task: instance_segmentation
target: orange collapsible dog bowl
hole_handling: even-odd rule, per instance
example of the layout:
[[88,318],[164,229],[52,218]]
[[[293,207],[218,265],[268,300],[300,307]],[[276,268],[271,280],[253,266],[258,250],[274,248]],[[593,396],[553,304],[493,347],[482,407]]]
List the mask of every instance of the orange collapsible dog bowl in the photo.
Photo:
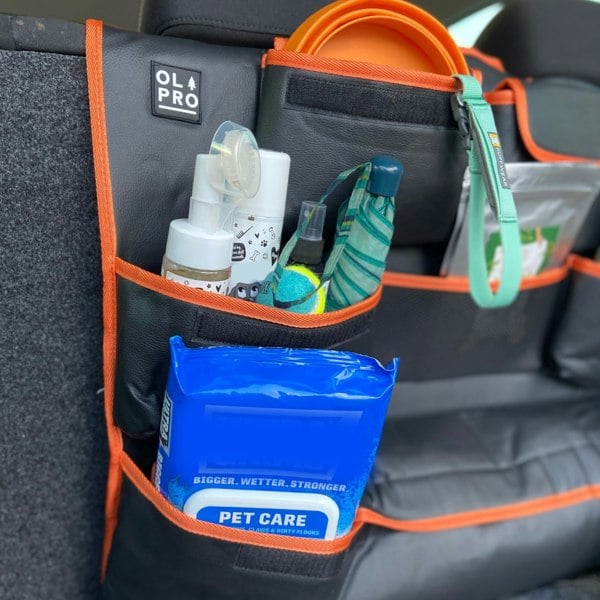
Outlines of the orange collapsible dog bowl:
[[459,73],[468,74],[468,68],[462,54],[449,33],[442,24],[422,9],[401,0],[339,0],[316,12],[300,25],[286,43],[285,49],[323,57],[362,61],[408,69],[414,69],[448,75]]

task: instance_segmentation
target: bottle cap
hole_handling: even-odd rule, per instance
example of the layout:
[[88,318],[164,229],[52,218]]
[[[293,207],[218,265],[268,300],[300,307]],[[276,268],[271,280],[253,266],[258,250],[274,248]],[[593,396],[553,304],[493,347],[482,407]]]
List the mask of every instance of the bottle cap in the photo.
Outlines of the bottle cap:
[[325,204],[309,201],[304,201],[301,206],[298,223],[299,238],[291,254],[290,259],[293,262],[312,266],[321,265],[324,247],[323,232],[327,208]]
[[369,193],[379,196],[394,197],[397,193],[404,169],[402,163],[393,157],[382,155],[378,155],[371,159],[372,168],[366,188]]
[[212,271],[218,271],[230,268],[233,248],[233,232],[218,230],[210,233],[193,225],[188,219],[171,220],[165,253],[168,259],[180,265],[193,269]]
[[290,158],[288,154],[264,149],[259,149],[261,179],[258,191],[253,198],[242,198],[237,207],[237,211],[249,214],[272,218],[283,218],[285,211],[286,199],[290,165]]
[[302,203],[298,223],[298,229],[300,233],[300,238],[309,241],[319,241],[323,239],[323,232],[327,208],[325,204],[321,204],[311,201],[305,201]]

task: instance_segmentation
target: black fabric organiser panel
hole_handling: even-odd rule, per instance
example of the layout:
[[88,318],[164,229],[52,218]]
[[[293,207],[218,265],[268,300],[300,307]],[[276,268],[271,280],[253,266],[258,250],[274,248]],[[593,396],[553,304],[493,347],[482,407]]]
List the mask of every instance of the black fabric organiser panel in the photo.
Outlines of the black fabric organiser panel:
[[[450,107],[451,92],[441,92],[418,87],[322,73],[279,65],[267,65],[264,71],[256,133],[259,145],[291,154],[291,162],[285,232],[289,235],[296,225],[298,211],[302,201],[319,199],[331,181],[343,170],[366,161],[376,154],[389,154],[401,160],[405,169],[396,204],[394,244],[419,246],[444,241],[451,233],[467,158]],[[327,233],[331,239],[337,206],[349,189],[343,188],[329,202]]]
[[[231,120],[250,128],[254,127],[258,88],[259,50],[248,48],[224,48],[183,39],[159,38],[105,28],[104,45],[105,51],[104,68],[105,104],[106,110],[118,256],[127,261],[153,273],[159,273],[170,221],[187,216],[196,154],[208,152],[213,133],[222,121]],[[200,107],[202,122],[198,124],[153,116],[151,110],[151,66],[153,62],[200,72]]]
[[600,386],[600,336],[598,332],[600,297],[600,270],[597,263],[592,263],[592,267],[585,271],[581,270],[574,270],[564,315],[552,345],[552,355],[559,373],[562,378],[577,385],[588,388],[596,388]]
[[[313,598],[354,600],[394,598],[398,600],[456,598],[482,599],[499,597],[507,592],[506,576],[510,572],[510,590],[524,590],[590,567],[590,557],[596,555],[600,514],[594,501],[565,506],[564,510],[474,527],[428,532],[397,532],[365,525],[347,550],[328,555],[293,552],[245,545],[187,532],[165,518],[126,476],[123,487],[119,515],[105,586],[107,600],[134,599],[157,600],[177,593],[178,600],[192,600],[199,597],[243,599]],[[600,416],[596,400],[455,412],[451,415],[389,420],[386,424],[376,467],[363,499],[363,504],[393,518],[414,519],[525,501],[587,487],[600,479]],[[502,568],[489,568],[500,561]]]
[[378,341],[374,346],[377,355],[383,362],[396,355],[401,359],[401,380],[420,381],[482,374],[537,371],[544,369],[546,361],[544,350],[564,294],[566,273],[559,280],[536,288],[523,290],[511,306],[493,311],[478,309],[466,290],[455,292],[438,289],[420,289],[409,287],[386,287],[372,327],[372,338]]
[[[158,424],[168,367],[168,337],[179,333],[189,345],[239,344],[345,348],[367,352],[363,342],[373,316],[371,310],[331,325],[320,325],[318,315],[315,328],[296,327],[212,309],[202,304],[202,291],[196,300],[185,302],[147,286],[146,278],[158,274],[170,220],[187,215],[195,154],[207,151],[213,134],[220,122],[228,119],[254,129],[258,88],[260,52],[254,49],[216,47],[190,41],[137,35],[104,28],[104,78],[107,127],[117,245],[117,263],[137,272],[135,277],[117,275],[117,353],[113,418],[124,434],[124,450],[148,479],[156,453]],[[344,579],[344,553],[307,555],[304,561],[294,552],[243,545],[184,532],[157,512],[153,505],[161,497],[152,487],[153,500],[149,502],[134,483],[125,478],[119,503],[119,514],[104,584],[106,598],[195,597],[204,590],[208,597],[218,597],[232,581],[232,564],[240,594],[231,597],[256,597],[256,590],[269,586],[271,597],[303,598],[310,592],[324,598],[336,598]],[[140,110],[140,106],[150,102],[150,62],[201,71],[201,126],[152,116],[149,110]],[[182,286],[161,280],[161,285],[177,296]],[[206,565],[210,572],[197,568],[199,558],[204,554],[213,557]],[[223,298],[233,308],[243,301]],[[139,539],[140,527],[151,536],[144,540]],[[253,305],[243,303],[246,314],[253,311]],[[273,569],[281,584],[273,583]]]
[[[506,504],[546,494],[558,493],[597,481],[600,474],[600,425],[599,396],[591,401],[462,411],[416,418],[388,419],[380,446],[376,468],[363,497],[363,503],[390,517],[410,519]],[[507,576],[512,590],[533,588],[545,581],[587,568],[593,556],[597,562],[597,536],[586,527],[597,527],[600,515],[594,502],[574,508],[568,515],[554,512],[523,520],[509,520],[480,527],[424,533],[397,533],[378,528],[370,528],[367,549],[356,555],[342,598],[352,600],[367,598],[424,599],[460,598],[498,598],[507,595]],[[370,574],[376,573],[388,595],[372,593]]]
[[258,598],[278,600],[284,598],[303,600],[310,596],[333,600],[338,597],[350,565],[346,552],[324,556],[249,546],[193,534],[182,530],[165,518],[142,496],[137,488],[126,478],[123,486],[118,526],[115,535],[104,592],[105,600],[131,599],[158,600],[169,598],[184,600],[227,598],[252,600]]
[[[173,335],[181,335],[188,346],[196,347],[218,345],[239,345],[330,348],[342,347],[367,353],[366,340],[372,318],[372,311],[345,320],[337,324],[309,328],[295,327],[247,317],[213,309],[198,303],[185,302],[156,292],[124,277],[117,277],[119,313],[118,326],[117,373],[115,386],[115,421],[125,433],[137,438],[157,436],[169,361],[168,339]],[[231,299],[229,304],[235,306],[245,301]],[[178,284],[168,286],[177,289]]]
[[[553,512],[528,519],[433,533],[400,533],[369,525],[362,528],[346,551],[308,554],[243,544],[184,531],[157,510],[160,494],[153,488],[145,493],[125,475],[104,590],[106,599],[198,598],[313,598],[323,599],[479,597],[525,589],[594,565],[599,515],[593,502],[570,507],[570,519],[563,523]],[[545,344],[552,334],[566,286],[564,280],[524,292],[513,307],[493,314],[476,310],[466,293],[387,287],[374,324],[369,313],[357,318],[362,322],[300,331],[219,313],[163,295],[136,281],[118,276],[118,353],[115,394],[115,418],[127,433],[125,448],[147,475],[155,444],[154,438],[167,366],[166,339],[180,332],[189,344],[245,343],[285,339],[287,345],[348,347],[384,358],[398,353],[403,360],[400,377],[415,381],[492,372],[545,371]],[[170,219],[186,215],[194,154],[205,151],[217,125],[228,118],[253,128],[257,105],[259,54],[249,49],[222,49],[184,40],[159,39],[105,30],[105,80],[109,143],[119,258],[154,274],[158,271]],[[594,402],[565,396],[567,401],[543,408],[516,407],[467,411],[428,418],[389,418],[378,459],[362,504],[393,519],[417,519],[523,501],[592,484],[598,480],[599,417]],[[289,193],[292,204],[287,227],[295,221],[293,206],[320,193],[336,173],[379,152],[393,153],[392,139],[409,143],[413,132],[424,132],[425,148],[419,156],[429,168],[434,147],[447,144],[456,162],[446,168],[449,180],[432,183],[431,197],[406,201],[406,207],[431,204],[417,216],[422,224],[440,213],[445,224],[436,231],[423,230],[428,243],[448,235],[465,161],[456,130],[451,127],[391,126],[368,118],[331,116],[327,110],[292,110],[294,120],[305,114],[310,137],[310,157],[305,154],[302,135],[291,148],[276,147],[275,127],[268,135],[264,117],[271,102],[279,102],[282,95],[273,94],[262,103],[257,133],[263,146],[289,151],[299,168],[315,172],[316,130],[341,135],[339,142],[321,150],[341,163],[323,163],[322,181],[303,197],[297,173]],[[139,98],[148,93],[149,60],[202,71],[204,121],[200,127],[136,113]],[[243,94],[226,95],[223,86],[244,76],[249,84]],[[399,210],[401,242],[411,242],[410,217]],[[465,565],[476,556],[468,548],[477,548],[478,567],[464,577]],[[568,559],[554,560],[553,543],[568,549]],[[276,111],[271,116],[281,135],[288,124]],[[516,550],[514,540],[525,527],[530,538]],[[419,187],[407,173],[401,193]],[[384,144],[370,144],[387,130],[393,133]],[[503,569],[516,569],[508,589]],[[410,402],[410,398],[394,395],[390,415],[395,404]],[[322,118],[333,119],[327,129],[314,125]],[[456,352],[459,338],[473,345]],[[356,122],[360,133],[339,126]],[[248,328],[234,340],[239,323]],[[499,559],[502,569],[489,569]]]
[[[214,132],[223,120],[232,120],[253,129],[257,103],[260,51],[247,48],[223,48],[193,41],[145,36],[106,29],[105,38],[105,95],[118,257],[151,273],[159,272],[170,220],[187,215],[195,155],[207,151]],[[195,305],[178,301],[119,278],[118,295],[119,331],[115,397],[115,419],[125,432],[140,438],[154,436],[157,431],[166,377],[168,350],[166,341],[170,335],[181,334],[190,345],[235,343],[321,347],[339,347],[344,342],[353,342],[348,348],[357,349],[354,340],[368,331],[370,318],[368,314],[345,324],[316,328],[310,339],[302,329],[294,332],[291,328],[202,309],[201,298]],[[139,105],[150,101],[150,62],[200,71],[202,123],[198,125],[155,117],[148,111],[141,111]],[[202,332],[198,327],[201,312],[205,314]],[[168,283],[175,290],[178,284]]]

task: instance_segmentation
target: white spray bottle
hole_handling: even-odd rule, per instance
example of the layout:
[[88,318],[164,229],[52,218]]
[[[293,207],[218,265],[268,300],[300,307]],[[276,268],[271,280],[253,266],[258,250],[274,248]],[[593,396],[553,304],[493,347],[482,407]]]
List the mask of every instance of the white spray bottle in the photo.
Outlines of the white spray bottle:
[[261,283],[272,271],[279,256],[290,166],[290,158],[288,154],[264,149],[260,149],[261,181],[258,191],[252,198],[243,198],[239,203],[234,213],[233,226],[234,238],[230,292],[231,296],[251,301],[255,300]]
[[197,155],[188,219],[177,219],[171,222],[161,272],[163,277],[203,290],[224,295],[228,293],[231,270],[231,260],[233,245],[233,233],[231,223],[233,211],[241,199],[255,195],[260,183],[260,159],[255,138],[249,130],[228,120],[217,129],[211,144],[210,153]]

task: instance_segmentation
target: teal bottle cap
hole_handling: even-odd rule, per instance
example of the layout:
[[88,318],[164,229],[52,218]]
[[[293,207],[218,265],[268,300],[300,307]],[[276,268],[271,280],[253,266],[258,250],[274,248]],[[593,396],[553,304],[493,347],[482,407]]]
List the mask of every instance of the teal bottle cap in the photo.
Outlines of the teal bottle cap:
[[367,187],[367,191],[374,195],[381,196],[392,197],[396,195],[404,171],[402,163],[396,159],[392,157],[384,155],[373,156],[370,162],[372,166],[370,177]]

